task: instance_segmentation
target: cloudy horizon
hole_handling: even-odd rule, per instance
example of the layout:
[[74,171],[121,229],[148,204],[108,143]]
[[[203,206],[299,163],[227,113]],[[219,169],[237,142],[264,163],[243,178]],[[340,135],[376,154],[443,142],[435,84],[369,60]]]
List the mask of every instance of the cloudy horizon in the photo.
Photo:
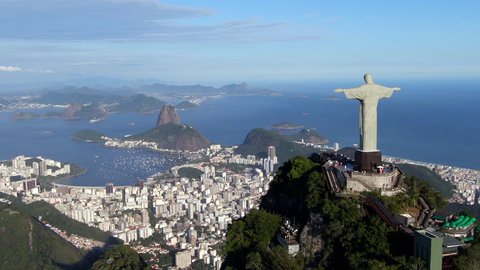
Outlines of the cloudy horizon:
[[240,3],[217,1],[99,0],[73,1],[51,0],[40,1],[12,0],[0,0],[0,80],[4,83],[69,80],[73,78],[101,76],[131,80],[140,79],[154,79],[175,83],[219,83],[266,80],[312,80],[356,77],[368,71],[385,78],[479,78],[480,69],[479,37],[478,33],[480,3],[465,0],[460,6],[450,2],[420,3],[413,1],[403,1],[399,3],[343,1],[339,4],[316,1],[304,1],[300,4],[286,1],[244,1]]

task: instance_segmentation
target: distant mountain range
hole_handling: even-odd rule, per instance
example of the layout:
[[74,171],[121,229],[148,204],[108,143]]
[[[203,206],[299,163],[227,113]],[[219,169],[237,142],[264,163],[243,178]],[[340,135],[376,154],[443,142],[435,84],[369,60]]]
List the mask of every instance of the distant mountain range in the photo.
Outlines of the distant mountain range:
[[[63,112],[62,117],[66,119],[84,118],[87,119],[102,119],[110,112],[132,112],[151,113],[160,110],[166,102],[156,97],[172,97],[186,99],[175,106],[181,110],[197,108],[198,104],[187,101],[199,97],[204,98],[210,96],[247,95],[273,95],[277,93],[267,89],[251,87],[244,83],[240,84],[232,84],[217,88],[208,86],[198,85],[179,86],[154,83],[155,84],[144,85],[134,88],[123,87],[115,88],[99,88],[68,86],[62,88],[44,89],[42,95],[30,99],[30,102],[44,104],[70,106]],[[0,99],[0,106],[5,106],[9,104],[7,100]]]
[[173,97],[186,98],[210,96],[225,95],[270,95],[277,94],[277,92],[267,89],[255,87],[251,87],[245,83],[237,84],[231,84],[218,88],[200,85],[189,85],[183,86],[156,83],[135,87],[103,87],[97,88],[87,87],[67,86],[60,88],[47,88],[42,90],[42,94],[31,101],[44,104],[65,105],[73,103],[101,103],[108,104],[117,103],[125,100],[129,96],[137,94],[141,94],[160,97]]
[[252,87],[245,83],[237,84],[231,84],[227,85],[217,88],[209,86],[197,85],[192,85],[182,86],[170,85],[155,83],[157,84],[146,85],[139,88],[138,89],[139,92],[154,94],[157,94],[165,96],[196,96],[219,95],[270,95],[277,94],[277,92],[264,88]]
[[105,92],[100,90],[84,87],[73,87],[69,86],[61,89],[55,90],[51,90],[44,93],[38,97],[30,101],[43,104],[63,105],[67,105],[75,103],[84,104],[90,103],[99,104],[110,104],[120,102],[122,98],[122,96],[115,94]]
[[165,104],[165,102],[161,100],[142,94],[137,94],[132,96],[121,99],[117,104],[112,106],[109,110],[116,112],[151,112],[160,110]]

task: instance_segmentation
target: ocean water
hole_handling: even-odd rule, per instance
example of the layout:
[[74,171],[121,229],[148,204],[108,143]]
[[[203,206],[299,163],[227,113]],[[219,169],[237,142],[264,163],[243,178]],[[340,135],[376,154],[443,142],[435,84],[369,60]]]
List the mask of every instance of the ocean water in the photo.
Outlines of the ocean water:
[[[185,160],[174,155],[167,155],[142,149],[128,149],[108,148],[96,143],[85,143],[70,138],[75,132],[86,128],[91,128],[112,136],[120,137],[143,131],[151,127],[156,120],[156,115],[146,115],[130,113],[120,114],[112,114],[104,121],[92,123],[82,120],[75,120],[69,121],[57,119],[11,120],[11,113],[3,112],[0,115],[0,160],[7,160],[19,155],[34,156],[41,156],[59,161],[73,163],[87,169],[86,174],[65,181],[65,183],[76,185],[103,185],[108,182],[112,182],[116,185],[130,185],[155,173],[164,171]],[[130,122],[136,122],[133,126],[129,125]]]
[[[480,81],[460,81],[390,81],[381,83],[390,86],[400,86],[402,90],[389,99],[381,100],[379,105],[378,142],[383,154],[429,162],[469,168],[480,169]],[[180,158],[142,149],[109,149],[98,144],[78,142],[70,137],[73,133],[82,129],[91,128],[111,136],[119,137],[143,131],[155,125],[157,114],[145,114],[127,113],[111,114],[106,120],[96,123],[81,120],[69,121],[57,119],[21,120],[15,121],[11,119],[12,112],[0,112],[0,159],[10,159],[18,155],[40,156],[77,164],[87,169],[87,174],[68,180],[73,185],[103,185],[107,182],[113,182],[117,185],[132,184],[153,174],[182,162]],[[207,100],[194,110],[179,112],[182,122],[192,125],[213,142],[228,145],[240,144],[251,129],[258,127],[268,128],[277,122],[290,122],[312,128],[329,139],[331,143],[338,142],[342,146],[350,146],[358,141],[358,121],[359,105],[357,100],[348,100],[341,94],[334,93],[332,89],[355,87],[363,82],[347,82],[272,84],[266,86],[284,93],[278,96],[235,96]]]
[[[381,100],[378,109],[378,140],[379,148],[384,154],[416,160],[469,168],[480,169],[480,81],[462,81],[419,81],[381,82],[388,86],[398,86],[403,88],[391,98]],[[295,84],[283,86],[277,85],[272,89],[280,89],[286,93],[282,96],[256,97],[230,97],[206,102],[202,107],[194,111],[182,112],[182,119],[200,130],[213,141],[225,144],[233,144],[242,142],[247,132],[256,127],[268,127],[277,122],[290,122],[313,128],[332,142],[338,142],[342,146],[350,146],[359,141],[359,102],[355,100],[347,100],[344,96],[333,91],[337,87],[346,88],[359,86],[362,82],[336,82],[320,84],[313,83],[302,85]],[[334,96],[339,100],[331,100]]]

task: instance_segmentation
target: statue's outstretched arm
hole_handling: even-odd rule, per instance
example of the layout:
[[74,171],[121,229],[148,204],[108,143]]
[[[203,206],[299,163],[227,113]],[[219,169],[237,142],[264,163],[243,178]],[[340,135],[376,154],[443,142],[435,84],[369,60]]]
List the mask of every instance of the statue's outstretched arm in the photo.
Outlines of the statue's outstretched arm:
[[348,89],[335,89],[335,92],[339,93],[344,92]]

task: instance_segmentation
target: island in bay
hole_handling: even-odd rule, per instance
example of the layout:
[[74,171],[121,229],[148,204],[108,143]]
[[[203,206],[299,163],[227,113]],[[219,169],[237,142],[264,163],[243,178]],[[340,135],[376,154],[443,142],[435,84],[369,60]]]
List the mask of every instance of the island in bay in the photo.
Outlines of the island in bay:
[[272,128],[280,130],[290,130],[302,128],[304,126],[288,122],[280,122],[282,123],[277,123],[272,125]]

